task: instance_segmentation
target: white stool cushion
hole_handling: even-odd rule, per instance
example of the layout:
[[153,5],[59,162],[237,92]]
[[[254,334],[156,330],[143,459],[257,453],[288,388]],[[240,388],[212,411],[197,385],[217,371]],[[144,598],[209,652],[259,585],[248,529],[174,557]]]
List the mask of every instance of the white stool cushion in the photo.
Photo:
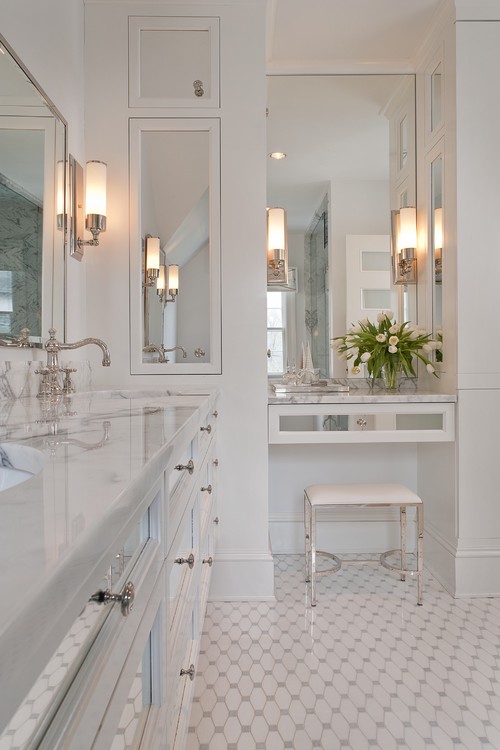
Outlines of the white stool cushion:
[[421,498],[404,485],[392,483],[361,483],[359,484],[321,484],[311,485],[305,488],[305,493],[312,506],[342,505],[385,505],[422,504]]

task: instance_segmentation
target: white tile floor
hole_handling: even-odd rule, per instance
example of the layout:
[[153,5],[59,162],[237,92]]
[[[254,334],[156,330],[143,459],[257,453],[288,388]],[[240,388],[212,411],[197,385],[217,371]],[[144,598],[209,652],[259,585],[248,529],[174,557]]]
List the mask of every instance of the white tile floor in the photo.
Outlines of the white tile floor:
[[416,580],[402,581],[378,565],[344,566],[339,573],[318,579],[318,606],[310,608],[303,572],[303,557],[298,555],[275,556],[276,603],[209,603],[204,627],[187,746],[187,750],[317,750],[405,750],[500,750],[500,599],[452,599],[428,574],[425,578],[423,608],[415,605]]

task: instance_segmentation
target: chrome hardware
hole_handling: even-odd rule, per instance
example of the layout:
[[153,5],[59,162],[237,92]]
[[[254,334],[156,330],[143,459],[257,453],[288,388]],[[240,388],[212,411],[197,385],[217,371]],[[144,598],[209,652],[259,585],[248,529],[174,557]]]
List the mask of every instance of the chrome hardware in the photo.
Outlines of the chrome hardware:
[[198,348],[196,349],[195,349],[194,353],[197,358],[201,358],[201,357],[205,356],[205,352],[202,348]]
[[109,589],[105,590],[99,590],[90,597],[89,601],[95,602],[101,604],[105,604],[117,602],[121,602],[121,611],[123,616],[127,616],[130,612],[134,603],[135,593],[135,589],[133,584],[130,580],[119,594],[113,594]]
[[195,96],[200,97],[204,96],[203,82],[200,80],[195,80],[193,83],[194,90]]
[[189,668],[190,669],[181,669],[180,672],[180,676],[184,676],[188,675],[190,678],[190,680],[194,680],[195,674],[195,669],[194,664],[191,664]]
[[214,466],[218,466],[219,464],[219,458],[218,460],[217,458],[213,460],[213,464]]
[[191,553],[188,558],[185,558],[179,557],[174,560],[174,562],[180,565],[184,564],[188,564],[188,566],[191,570],[193,568],[195,561],[195,559],[193,553]]
[[220,521],[219,522],[219,517],[215,517],[214,519],[214,523],[217,525],[218,525]]
[[272,352],[270,348],[268,348],[267,351],[267,358],[269,358],[269,360],[272,356]]
[[356,424],[361,427],[362,431],[367,425],[367,420],[363,418],[359,418],[358,420],[357,418]]
[[200,427],[200,431],[205,431],[209,434],[211,433],[211,429],[212,429],[210,424],[209,424],[205,427]]
[[183,470],[187,470],[190,475],[192,475],[194,471],[194,463],[192,459],[190,459],[186,465],[179,464],[175,466],[175,469],[179,471]]
[[62,389],[63,393],[67,394],[75,392],[75,387],[71,378],[71,373],[75,373],[77,370],[74,368],[60,368],[62,373],[64,373],[64,377]]
[[218,417],[218,412],[216,409],[213,413],[212,411],[212,417],[213,415],[215,419],[216,418]]
[[206,487],[200,487],[201,491],[205,491],[209,493],[207,494],[211,494],[213,489],[211,484],[210,484]]
[[213,564],[213,558],[210,556],[209,558],[201,560],[203,564],[208,564],[211,568]]
[[26,328],[23,328],[19,337],[15,339],[0,339],[0,346],[7,347],[11,347],[26,348],[34,346],[29,339],[30,329]]

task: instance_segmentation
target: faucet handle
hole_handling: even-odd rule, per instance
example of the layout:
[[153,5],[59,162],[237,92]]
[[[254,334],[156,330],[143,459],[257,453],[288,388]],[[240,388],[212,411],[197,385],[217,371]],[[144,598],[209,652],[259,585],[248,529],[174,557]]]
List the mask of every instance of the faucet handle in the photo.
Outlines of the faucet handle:
[[64,377],[62,389],[63,393],[67,394],[75,392],[75,387],[73,382],[71,378],[71,373],[77,372],[77,368],[69,368],[61,367],[61,372],[65,373]]

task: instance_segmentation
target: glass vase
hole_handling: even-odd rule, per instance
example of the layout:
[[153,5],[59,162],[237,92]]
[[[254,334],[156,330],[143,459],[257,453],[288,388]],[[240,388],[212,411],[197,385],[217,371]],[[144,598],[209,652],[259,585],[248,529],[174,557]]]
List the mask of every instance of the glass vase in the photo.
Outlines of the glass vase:
[[397,363],[388,363],[382,367],[382,376],[384,383],[385,388],[388,390],[397,390],[400,384],[400,380],[402,373],[401,366]]

